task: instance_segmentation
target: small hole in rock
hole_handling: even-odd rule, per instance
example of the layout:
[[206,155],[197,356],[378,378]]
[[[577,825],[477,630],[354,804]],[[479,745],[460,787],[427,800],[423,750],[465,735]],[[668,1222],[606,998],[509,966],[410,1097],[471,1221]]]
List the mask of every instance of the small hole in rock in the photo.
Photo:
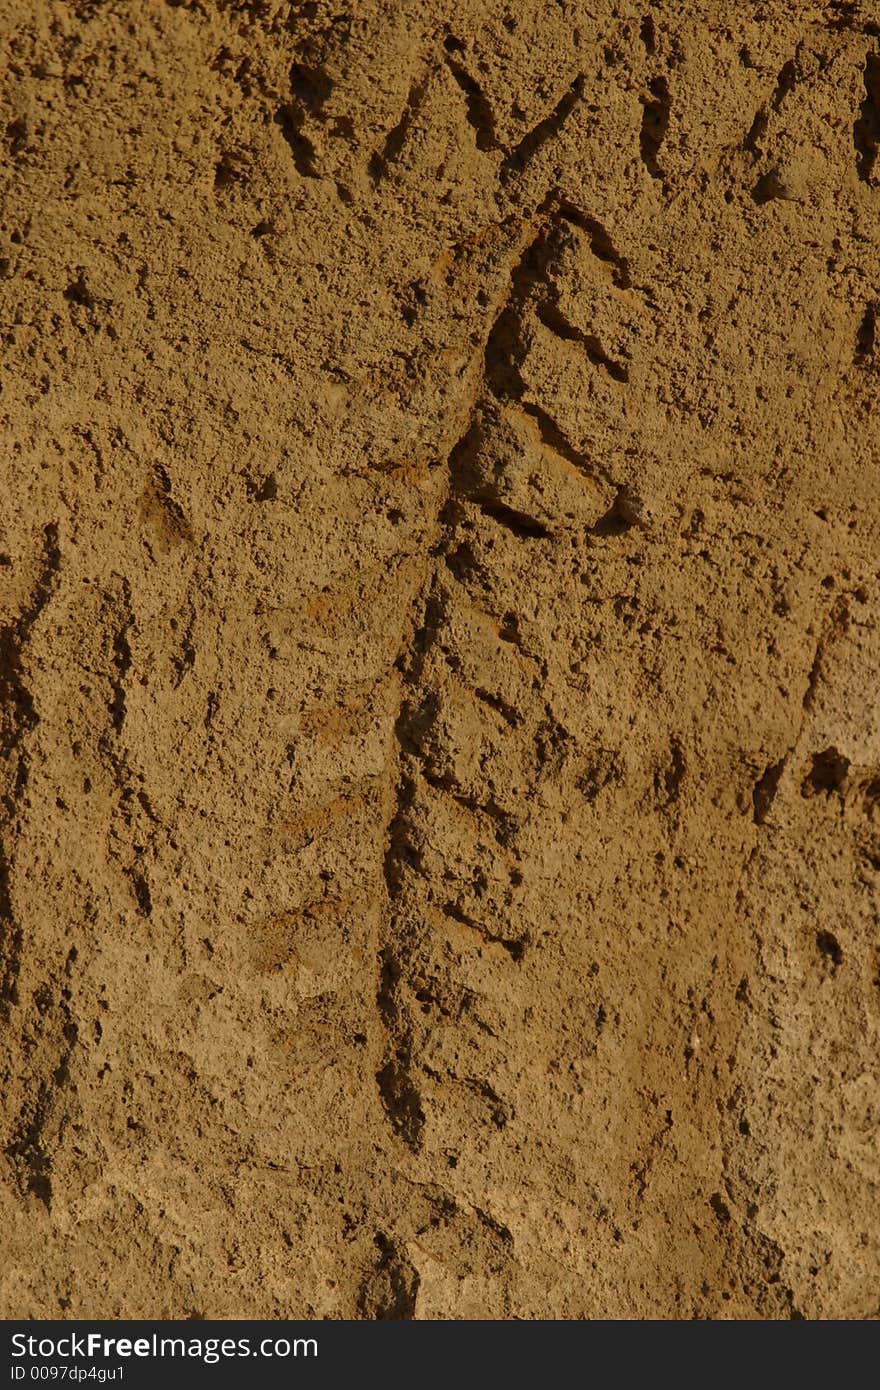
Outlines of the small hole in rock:
[[802,785],[802,794],[807,797],[819,794],[828,796],[835,792],[841,791],[844,786],[850,766],[850,761],[833,746],[813,755],[811,768]]
[[833,972],[841,965],[843,958],[843,952],[838,940],[833,933],[827,930],[819,930],[816,934],[816,945],[820,955],[829,960]]

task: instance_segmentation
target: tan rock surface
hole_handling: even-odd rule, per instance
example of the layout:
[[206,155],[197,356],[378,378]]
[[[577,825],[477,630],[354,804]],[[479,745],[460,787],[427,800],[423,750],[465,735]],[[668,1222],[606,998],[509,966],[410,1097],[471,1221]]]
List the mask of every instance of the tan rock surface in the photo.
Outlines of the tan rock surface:
[[0,0],[3,120],[0,219],[0,1007],[0,1312],[9,1316],[862,1318],[877,1315],[880,1266],[880,722],[880,432],[880,10],[869,0],[757,4],[373,0]]

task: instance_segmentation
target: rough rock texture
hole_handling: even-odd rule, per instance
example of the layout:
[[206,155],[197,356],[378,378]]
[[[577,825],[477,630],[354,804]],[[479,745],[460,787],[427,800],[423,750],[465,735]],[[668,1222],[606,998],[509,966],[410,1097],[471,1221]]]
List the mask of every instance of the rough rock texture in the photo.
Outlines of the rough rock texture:
[[880,1273],[880,918],[880,515],[876,405],[880,372],[880,10],[874,0],[642,3],[606,0],[3,0],[0,216],[0,1009],[0,1309],[6,1316],[645,1317],[874,1317]]

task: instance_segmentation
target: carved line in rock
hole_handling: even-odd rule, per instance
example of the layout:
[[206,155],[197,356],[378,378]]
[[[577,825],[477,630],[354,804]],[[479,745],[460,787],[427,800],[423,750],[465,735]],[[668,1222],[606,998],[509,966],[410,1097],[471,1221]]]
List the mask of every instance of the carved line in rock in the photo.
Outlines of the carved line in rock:
[[[499,845],[512,845],[517,828],[500,808],[479,804],[433,775],[420,748],[415,723],[431,719],[430,692],[423,683],[424,666],[431,650],[441,639],[446,619],[443,576],[458,542],[460,500],[470,501],[526,543],[543,540],[550,532],[532,519],[483,496],[469,484],[467,458],[487,414],[513,405],[535,419],[542,441],[592,481],[597,476],[616,487],[608,472],[574,447],[546,409],[525,399],[526,389],[520,370],[526,351],[523,319],[529,307],[552,307],[558,296],[549,270],[566,223],[584,229],[598,258],[612,264],[615,282],[629,286],[628,270],[603,228],[553,191],[541,203],[525,243],[511,267],[508,293],[486,334],[479,391],[461,436],[448,455],[446,486],[438,502],[435,543],[418,605],[420,613],[410,645],[398,661],[405,690],[395,729],[398,753],[399,779],[388,829],[384,865],[388,910],[380,941],[377,1009],[384,1036],[384,1053],[375,1079],[391,1129],[414,1154],[421,1150],[426,1122],[412,1000],[426,995],[425,981],[419,981],[421,938],[407,919],[407,899],[425,872],[412,815],[422,784],[449,795],[473,814],[492,817]],[[502,946],[514,968],[521,961],[527,944],[504,930],[496,931],[446,902],[439,911],[473,929],[483,940]],[[618,487],[614,525],[602,534],[616,534],[635,522],[622,499],[625,490]],[[509,707],[501,712],[508,726],[515,727],[522,716]]]

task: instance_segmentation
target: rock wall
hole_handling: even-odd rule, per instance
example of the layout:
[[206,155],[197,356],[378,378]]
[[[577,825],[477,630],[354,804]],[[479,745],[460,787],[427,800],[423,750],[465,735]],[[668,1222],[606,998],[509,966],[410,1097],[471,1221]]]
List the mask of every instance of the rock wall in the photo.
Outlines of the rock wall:
[[880,374],[880,10],[868,0],[758,4],[468,0],[0,0],[3,109],[0,178],[0,1229],[0,1306],[5,1317],[829,1318],[877,1316],[880,967],[880,515],[876,405]]

